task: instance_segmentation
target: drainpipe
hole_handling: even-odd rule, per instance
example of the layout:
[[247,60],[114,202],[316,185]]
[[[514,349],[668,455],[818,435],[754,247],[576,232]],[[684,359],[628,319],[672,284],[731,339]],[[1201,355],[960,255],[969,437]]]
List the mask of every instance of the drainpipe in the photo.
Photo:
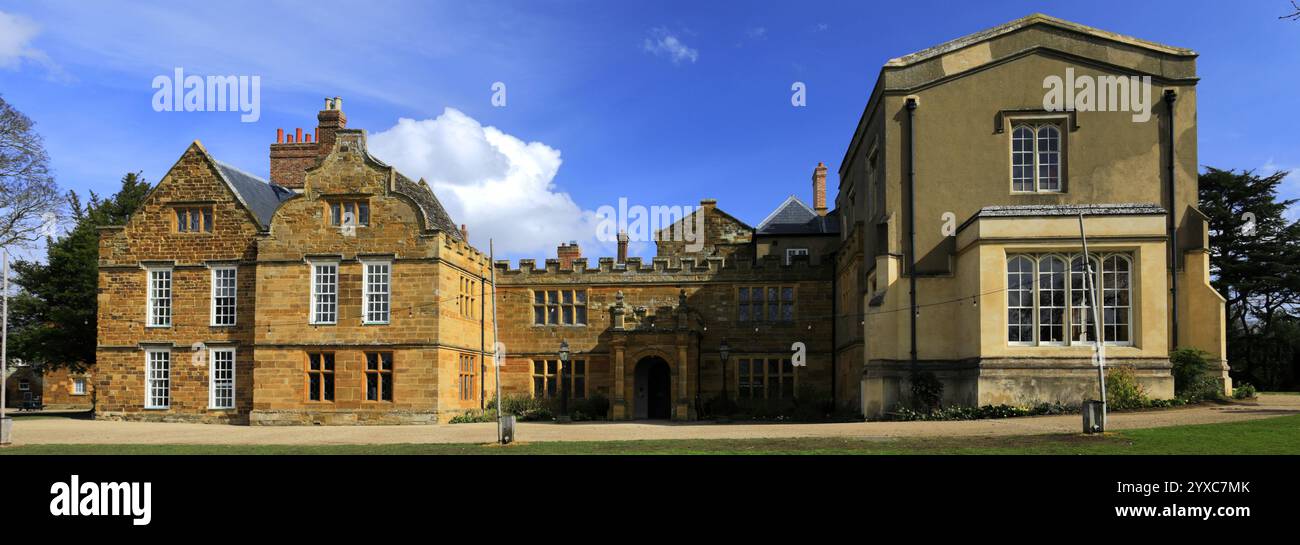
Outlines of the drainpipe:
[[486,277],[480,271],[480,352],[479,356],[480,368],[479,380],[480,388],[480,393],[479,397],[481,410],[486,408],[486,402],[485,398],[486,392],[485,382],[486,370],[486,349],[485,338],[486,324],[485,320],[486,302]]
[[1170,248],[1169,255],[1169,266],[1171,274],[1170,290],[1172,303],[1171,308],[1172,327],[1171,332],[1172,348],[1176,349],[1179,345],[1178,333],[1179,329],[1179,312],[1177,264],[1179,251],[1176,222],[1176,183],[1175,174],[1176,170],[1175,153],[1175,103],[1177,99],[1177,92],[1171,88],[1164,91],[1164,98],[1168,108],[1168,144],[1167,185],[1169,206],[1167,224]]
[[915,98],[906,98],[906,106],[908,117],[908,135],[909,133],[907,190],[908,206],[908,235],[906,252],[908,257],[909,292],[910,306],[910,361],[912,372],[916,372],[918,362],[917,343],[917,311],[915,241],[915,195],[914,191],[915,169],[915,111],[918,105]]
[[837,335],[838,323],[840,319],[838,305],[838,289],[837,258],[838,252],[833,252],[826,257],[831,266],[832,309],[831,332],[830,338],[831,342],[831,394],[832,406],[838,409],[837,396],[838,354]]

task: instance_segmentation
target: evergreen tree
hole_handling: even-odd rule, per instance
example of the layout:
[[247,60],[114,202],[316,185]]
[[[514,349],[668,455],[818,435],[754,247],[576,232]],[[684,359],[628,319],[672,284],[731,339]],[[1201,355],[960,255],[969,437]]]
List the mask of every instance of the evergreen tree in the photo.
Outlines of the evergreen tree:
[[67,198],[75,226],[59,239],[47,239],[45,262],[21,261],[14,263],[14,283],[22,290],[11,300],[11,355],[47,369],[66,367],[78,372],[94,364],[97,339],[98,227],[123,224],[142,202],[150,187],[139,173],[129,173],[122,178],[119,192],[106,201],[91,191],[89,203],[84,206],[77,194],[69,192]]
[[1297,200],[1278,200],[1277,189],[1289,173],[1278,172],[1268,176],[1259,176],[1250,171],[1240,172],[1208,168],[1200,177],[1200,210],[1209,217],[1211,268],[1214,286],[1227,300],[1228,340],[1228,358],[1235,375],[1261,388],[1280,388],[1292,384],[1296,376],[1293,354],[1300,348],[1300,340],[1293,325],[1300,309],[1300,222],[1286,219],[1286,212]]

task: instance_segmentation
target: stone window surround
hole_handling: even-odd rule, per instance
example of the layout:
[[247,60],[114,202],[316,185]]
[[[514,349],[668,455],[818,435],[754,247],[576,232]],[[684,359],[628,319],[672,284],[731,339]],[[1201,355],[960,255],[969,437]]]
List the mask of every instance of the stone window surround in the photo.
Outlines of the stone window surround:
[[[1063,194],[1068,192],[1068,179],[1067,175],[1069,133],[1077,129],[1073,116],[1065,112],[999,112],[1000,121],[1005,129],[997,132],[1007,134],[1008,166],[1008,186],[1011,194],[1016,195],[1045,194]],[[1038,130],[1045,125],[1052,125],[1057,129],[1058,147],[1057,146],[1058,190],[1042,190],[1039,186],[1038,171],[1039,167],[1038,142]],[[1030,167],[1033,173],[1032,180],[1035,187],[1031,190],[1016,190],[1014,174],[1015,162],[1014,136],[1016,129],[1022,126],[1031,127],[1033,135],[1032,161]]]
[[[736,323],[748,325],[763,325],[788,326],[800,321],[797,310],[798,294],[798,286],[796,282],[789,284],[748,284],[737,286],[733,289],[737,304],[736,317]],[[764,297],[759,306],[762,313],[758,320],[754,318],[753,310],[754,302],[748,300],[743,304],[748,305],[749,318],[743,319],[739,315],[741,303],[741,290],[753,290],[754,288],[761,289]],[[767,319],[770,314],[767,310],[769,300],[767,296],[769,287],[778,289],[776,301],[778,315],[776,320]],[[790,311],[790,319],[786,320],[782,315],[783,303],[788,303]],[[788,302],[784,300],[784,294],[787,289],[791,292]]]
[[[588,327],[591,318],[588,288],[560,287],[538,287],[530,290],[530,305],[533,310],[533,315],[529,324],[534,327]],[[552,305],[550,297],[550,292],[555,292],[558,297],[554,306],[556,310],[555,321],[551,321],[549,310]],[[571,309],[572,323],[564,323],[564,311],[566,307]],[[537,318],[537,311],[540,306],[543,311],[544,323],[538,323]],[[565,303],[563,297],[565,291],[571,294],[570,303]],[[538,304],[536,298],[539,293],[543,294],[544,300],[543,304]],[[579,307],[583,308],[583,320],[579,321]],[[579,294],[581,294],[581,302],[579,302]]]

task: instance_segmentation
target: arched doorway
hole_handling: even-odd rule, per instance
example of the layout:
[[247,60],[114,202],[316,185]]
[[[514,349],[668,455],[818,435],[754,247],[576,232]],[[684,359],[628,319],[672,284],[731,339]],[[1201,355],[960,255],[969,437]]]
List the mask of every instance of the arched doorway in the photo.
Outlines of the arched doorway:
[[634,417],[638,419],[668,419],[671,415],[671,373],[668,363],[658,356],[649,356],[639,361],[635,369],[635,397],[634,402],[635,412]]

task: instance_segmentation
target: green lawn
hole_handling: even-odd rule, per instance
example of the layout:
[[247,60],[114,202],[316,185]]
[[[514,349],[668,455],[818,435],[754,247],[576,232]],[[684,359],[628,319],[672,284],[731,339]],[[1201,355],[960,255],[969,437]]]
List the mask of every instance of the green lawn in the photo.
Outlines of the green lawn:
[[897,440],[832,438],[720,440],[685,440],[521,443],[505,447],[473,444],[331,445],[327,446],[261,445],[31,445],[0,449],[0,454],[828,454],[1300,454],[1300,414],[1245,422],[1133,430],[1110,433],[1105,438],[1076,435],[1053,435],[975,438],[901,439]]

